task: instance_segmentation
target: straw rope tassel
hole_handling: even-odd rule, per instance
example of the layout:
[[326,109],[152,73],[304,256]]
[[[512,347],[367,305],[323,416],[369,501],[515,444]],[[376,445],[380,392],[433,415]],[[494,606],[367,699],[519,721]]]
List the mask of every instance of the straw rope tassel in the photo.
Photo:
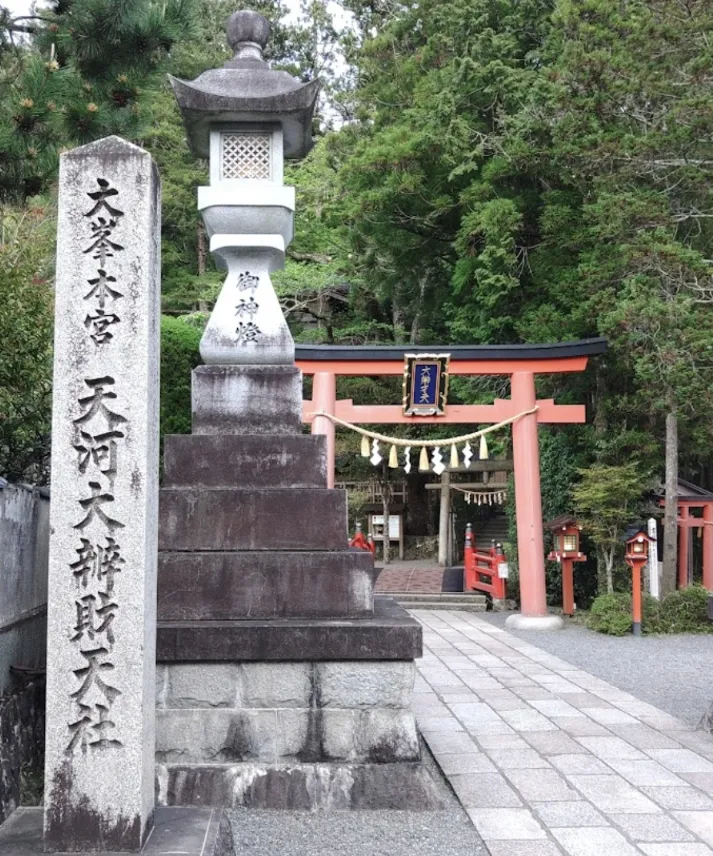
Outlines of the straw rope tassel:
[[485,435],[480,436],[479,457],[480,460],[487,460],[489,456],[487,441]]
[[453,469],[457,469],[459,465],[458,451],[456,446],[454,443],[451,447],[450,460],[450,467]]
[[388,466],[392,469],[396,469],[399,465],[397,451],[396,446],[392,445],[390,450]]
[[429,471],[430,468],[427,448],[424,445],[421,449],[419,460],[419,471]]
[[363,434],[361,441],[361,456],[365,458],[369,458],[371,454],[370,447],[369,437]]

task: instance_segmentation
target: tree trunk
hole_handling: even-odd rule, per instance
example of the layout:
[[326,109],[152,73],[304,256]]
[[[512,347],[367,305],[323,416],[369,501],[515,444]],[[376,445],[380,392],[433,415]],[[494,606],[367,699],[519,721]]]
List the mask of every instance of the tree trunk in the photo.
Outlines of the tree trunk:
[[596,389],[594,397],[594,415],[593,424],[596,437],[601,437],[605,435],[607,430],[607,416],[604,404],[607,392],[606,383],[602,367],[598,366],[595,377],[596,383]]
[[675,590],[677,578],[677,547],[678,543],[677,520],[678,460],[678,434],[677,417],[673,412],[669,412],[666,417],[665,472],[664,544],[661,592],[662,596]]
[[206,269],[206,236],[204,226],[202,222],[197,223],[197,268],[199,276],[204,276]]
[[607,593],[612,594],[614,590],[613,579],[613,566],[614,564],[616,547],[614,546],[605,554],[606,576]]
[[420,336],[421,320],[423,312],[423,306],[428,285],[428,273],[424,273],[419,282],[419,294],[411,326],[409,341],[410,344],[418,344]]

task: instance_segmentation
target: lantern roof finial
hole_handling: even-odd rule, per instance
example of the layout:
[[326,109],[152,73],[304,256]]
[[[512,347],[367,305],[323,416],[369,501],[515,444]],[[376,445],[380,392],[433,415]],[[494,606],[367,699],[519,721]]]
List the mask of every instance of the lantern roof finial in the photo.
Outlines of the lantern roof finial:
[[263,52],[269,40],[271,32],[270,22],[262,15],[252,10],[241,10],[233,13],[228,19],[226,29],[228,43],[235,54],[233,60],[226,63],[226,67],[236,67],[236,64],[247,61],[252,62],[263,62]]

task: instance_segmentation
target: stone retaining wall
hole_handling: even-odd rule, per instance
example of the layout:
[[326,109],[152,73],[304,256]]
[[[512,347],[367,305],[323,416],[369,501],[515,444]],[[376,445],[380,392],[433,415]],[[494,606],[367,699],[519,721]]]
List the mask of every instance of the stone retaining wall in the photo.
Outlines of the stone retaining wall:
[[13,666],[44,668],[46,649],[46,619],[49,525],[49,493],[46,489],[11,484],[0,478],[0,697],[13,690],[14,684],[10,669]]

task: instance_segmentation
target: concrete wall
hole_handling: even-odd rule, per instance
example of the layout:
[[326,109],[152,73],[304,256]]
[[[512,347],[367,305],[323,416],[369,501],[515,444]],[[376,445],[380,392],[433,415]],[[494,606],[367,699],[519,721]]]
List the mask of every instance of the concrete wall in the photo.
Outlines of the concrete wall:
[[0,478],[0,697],[9,692],[13,685],[13,678],[9,667],[44,668],[46,649],[46,615],[49,526],[49,492],[45,489],[11,484]]

